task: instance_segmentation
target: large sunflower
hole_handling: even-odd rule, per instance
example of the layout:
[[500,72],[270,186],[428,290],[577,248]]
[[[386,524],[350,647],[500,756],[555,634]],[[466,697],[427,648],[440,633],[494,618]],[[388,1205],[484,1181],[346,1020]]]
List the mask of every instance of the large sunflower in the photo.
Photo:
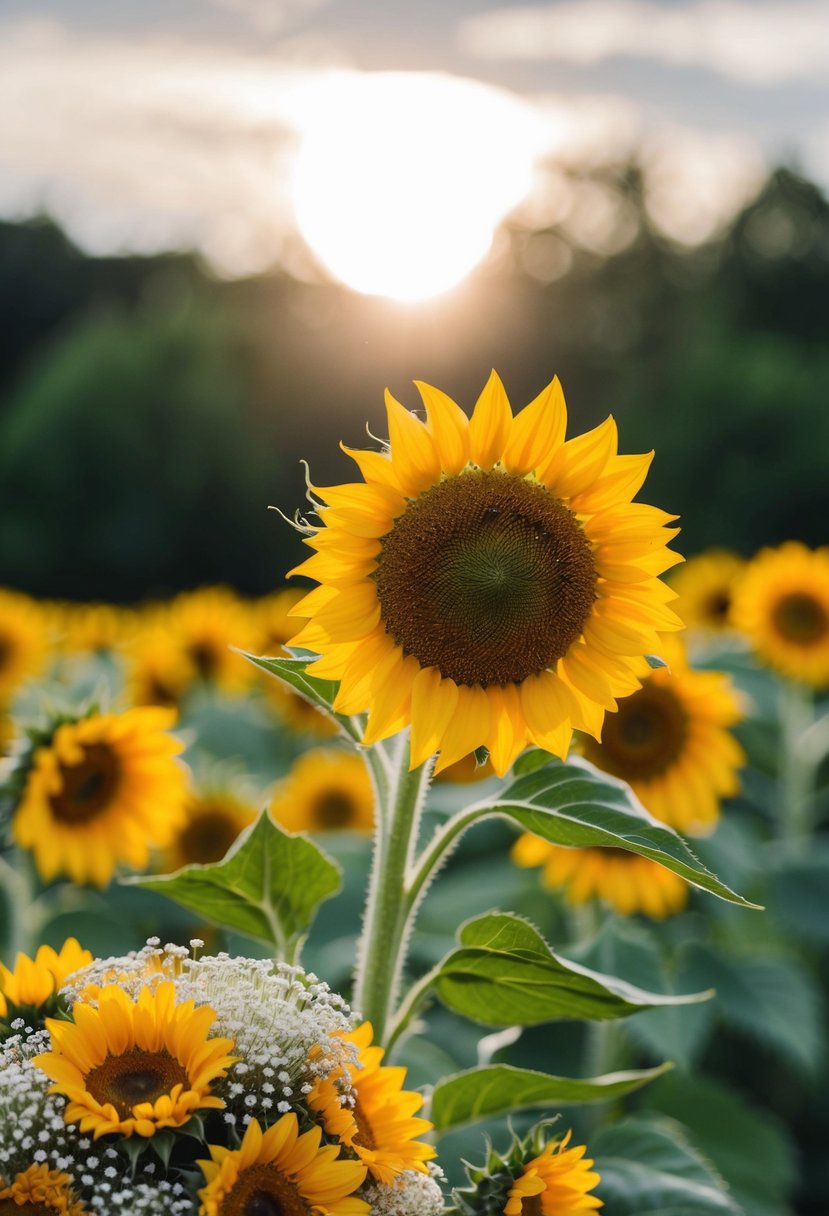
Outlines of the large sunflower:
[[208,1184],[199,1192],[201,1216],[312,1216],[370,1216],[370,1205],[353,1195],[367,1176],[365,1166],[359,1162],[339,1159],[339,1146],[321,1146],[321,1128],[315,1127],[300,1136],[296,1114],[288,1112],[264,1132],[255,1118],[250,1121],[239,1149],[232,1151],[221,1146],[209,1146],[211,1159],[198,1162]]
[[[348,1077],[336,1072],[318,1083],[308,1097],[308,1105],[320,1114],[327,1133],[338,1138],[354,1150],[378,1182],[390,1184],[405,1171],[427,1173],[426,1162],[436,1156],[435,1149],[417,1138],[433,1130],[429,1120],[414,1117],[423,1104],[422,1094],[402,1089],[406,1074],[406,1068],[381,1066],[385,1050],[371,1044],[373,1032],[371,1024],[366,1022],[344,1038],[358,1050],[354,1065],[347,1067]],[[349,1101],[343,1102],[343,1088],[347,1092]]]
[[224,1075],[235,1060],[231,1039],[208,1036],[217,1014],[207,1004],[195,1008],[193,1000],[176,1004],[175,984],[169,981],[143,988],[135,1002],[116,984],[106,985],[98,992],[97,1007],[78,1001],[73,1008],[74,1022],[48,1018],[47,1024],[54,1050],[35,1057],[34,1062],[55,1082],[51,1090],[68,1098],[64,1116],[67,1124],[77,1123],[82,1133],[92,1132],[94,1140],[113,1131],[123,1136],[151,1137],[158,1129],[183,1126],[196,1110],[223,1107],[223,1101],[211,1093],[211,1083]]
[[0,707],[5,703],[16,689],[28,676],[36,674],[45,660],[48,637],[45,619],[35,602],[25,595],[0,588]]
[[9,1006],[20,1008],[39,1008],[48,1002],[62,986],[68,977],[92,963],[93,959],[91,952],[83,948],[74,937],[69,937],[58,952],[48,945],[40,946],[33,959],[19,952],[12,971],[0,963],[0,1016],[6,1016]]
[[626,781],[653,815],[676,829],[693,835],[711,831],[719,818],[720,800],[739,791],[738,769],[745,763],[745,754],[730,730],[743,715],[729,677],[719,672],[691,670],[680,640],[668,637],[660,640],[660,652],[671,666],[651,671],[640,689],[620,701],[617,712],[606,717],[601,742],[586,737],[582,748],[588,759],[603,770]]
[[424,424],[387,393],[390,449],[383,452],[349,452],[366,482],[316,490],[322,524],[306,542],[317,553],[292,572],[309,575],[321,583],[292,610],[308,622],[291,641],[322,655],[310,671],[341,682],[335,708],[345,714],[369,711],[365,743],[384,738],[411,724],[411,767],[439,750],[438,768],[446,767],[481,745],[488,746],[495,770],[502,775],[529,740],[558,755],[565,755],[573,726],[599,736],[605,711],[638,687],[658,631],[681,627],[667,604],[675,595],[656,577],[681,559],[664,547],[677,530],[665,527],[674,518],[655,508],[630,502],[645,478],[652,455],[618,456],[616,424],[611,417],[591,432],[565,442],[566,407],[557,379],[514,419],[501,382],[493,372],[470,419],[441,391],[418,382],[428,418]]
[[166,846],[182,818],[185,793],[185,771],[176,758],[183,745],[166,731],[172,726],[176,715],[168,709],[145,707],[119,714],[95,715],[58,726],[49,742],[36,749],[12,826],[14,840],[20,847],[31,850],[42,878],[47,881],[64,872],[77,882],[106,886],[120,860],[137,869],[147,865],[151,845]]
[[509,1190],[502,1216],[569,1216],[594,1211],[602,1206],[602,1201],[589,1193],[600,1181],[600,1175],[591,1169],[593,1161],[585,1158],[586,1146],[568,1147],[571,1136],[570,1131],[563,1139],[550,1142],[538,1156],[526,1163],[522,1172]]
[[688,627],[714,632],[720,632],[733,628],[731,612],[736,585],[746,566],[746,561],[728,549],[712,548],[690,559],[672,574],[669,582],[679,597],[674,607]]
[[530,833],[525,833],[514,844],[511,856],[516,864],[526,867],[543,866],[542,881],[550,889],[563,889],[568,902],[578,905],[595,898],[602,899],[623,917],[641,912],[652,919],[660,920],[683,910],[688,901],[688,887],[685,881],[661,865],[623,849],[609,848],[569,848],[553,845]]
[[270,807],[271,817],[290,832],[305,831],[313,832],[348,829],[366,832],[372,831],[374,799],[370,779],[364,763],[358,755],[333,749],[317,748],[302,754],[275,792]]
[[799,542],[790,541],[775,549],[765,548],[750,563],[737,591],[733,611],[734,624],[747,635],[761,658],[780,674],[788,679],[819,688],[829,686],[829,546],[811,550]]
[[75,1197],[71,1176],[67,1173],[52,1169],[42,1163],[32,1165],[24,1171],[18,1172],[9,1185],[5,1185],[0,1175],[0,1216],[85,1216],[87,1209]]

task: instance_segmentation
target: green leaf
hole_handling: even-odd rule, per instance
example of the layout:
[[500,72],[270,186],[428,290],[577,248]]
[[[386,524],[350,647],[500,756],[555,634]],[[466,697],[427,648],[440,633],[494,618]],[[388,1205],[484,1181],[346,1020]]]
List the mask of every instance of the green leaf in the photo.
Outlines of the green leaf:
[[613,1019],[653,1006],[681,1004],[707,999],[710,992],[678,996],[647,992],[612,976],[606,976],[556,956],[536,929],[526,921],[512,914],[492,912],[467,922],[459,932],[460,947],[450,953],[436,969],[432,984],[439,998],[449,1009],[488,1026],[533,1025],[557,1019]]
[[351,739],[359,740],[360,736],[349,717],[334,712],[333,704],[339,689],[339,683],[331,680],[324,680],[307,673],[305,669],[314,656],[298,657],[277,657],[257,656],[241,650],[237,652],[256,666],[279,679],[313,705],[332,721]]
[[786,1201],[797,1180],[796,1150],[786,1128],[767,1108],[755,1110],[732,1088],[708,1078],[674,1076],[663,1078],[647,1096],[646,1103],[662,1113],[680,1120],[688,1129],[697,1147],[708,1156],[728,1184],[735,1198],[751,1216],[788,1216],[790,1210]]
[[437,1084],[432,1095],[430,1118],[439,1132],[520,1110],[577,1103],[607,1101],[632,1092],[665,1073],[672,1066],[667,1063],[654,1069],[619,1072],[596,1078],[582,1079],[565,1078],[503,1064],[471,1069],[448,1077]]
[[187,908],[226,929],[235,930],[272,946],[282,957],[293,957],[309,928],[319,904],[337,893],[341,884],[341,869],[305,836],[287,834],[273,822],[264,810],[255,823],[243,833],[224,859],[216,864],[188,866],[168,876],[149,876],[122,880],[130,884],[165,895]]
[[624,1121],[601,1132],[589,1145],[589,1152],[602,1179],[595,1192],[605,1202],[602,1212],[609,1216],[744,1216],[743,1211],[731,1196],[727,1194],[715,1169],[690,1143],[683,1127],[671,1119],[642,1117]]
[[565,763],[555,760],[535,771],[522,773],[495,801],[479,806],[481,815],[496,814],[552,843],[572,847],[613,847],[625,849],[660,863],[690,883],[733,903],[752,908],[758,907],[733,892],[702,864],[678,835],[649,815],[626,784],[598,770],[578,756]]

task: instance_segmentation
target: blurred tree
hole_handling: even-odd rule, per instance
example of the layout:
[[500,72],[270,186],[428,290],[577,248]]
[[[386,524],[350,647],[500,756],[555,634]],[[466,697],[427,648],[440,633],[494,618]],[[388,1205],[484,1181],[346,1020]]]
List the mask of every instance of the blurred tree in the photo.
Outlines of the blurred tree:
[[86,319],[44,353],[19,383],[0,426],[0,550],[4,580],[44,595],[135,599],[202,582],[230,582],[249,592],[267,591],[278,583],[285,560],[274,549],[288,530],[271,527],[265,510],[279,477],[279,456],[250,427],[250,378],[253,352],[236,327],[220,314],[185,302]]

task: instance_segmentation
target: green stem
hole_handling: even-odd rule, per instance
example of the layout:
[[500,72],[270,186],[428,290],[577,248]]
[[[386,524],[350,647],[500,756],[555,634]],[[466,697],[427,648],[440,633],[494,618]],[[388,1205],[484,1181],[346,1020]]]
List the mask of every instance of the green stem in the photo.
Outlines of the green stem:
[[814,720],[814,703],[812,691],[804,685],[786,681],[781,683],[780,698],[781,747],[779,767],[780,789],[780,831],[782,840],[793,850],[804,851],[812,834],[812,806],[814,790],[815,767],[804,752],[803,743],[806,733]]
[[431,761],[410,772],[408,737],[403,735],[390,773],[382,770],[378,763],[367,758],[378,798],[374,854],[355,978],[354,1003],[364,1018],[372,1023],[375,1041],[384,1045],[392,1017],[405,960],[410,921],[406,897],[406,877],[416,842],[422,806],[431,775]]

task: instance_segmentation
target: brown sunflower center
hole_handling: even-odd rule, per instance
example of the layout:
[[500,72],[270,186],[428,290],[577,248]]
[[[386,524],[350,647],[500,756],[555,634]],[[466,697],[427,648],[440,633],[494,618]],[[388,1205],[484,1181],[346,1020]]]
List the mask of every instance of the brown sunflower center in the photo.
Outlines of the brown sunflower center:
[[183,830],[179,838],[179,851],[189,864],[209,864],[221,860],[235,840],[238,834],[237,825],[223,808],[217,807],[200,811]]
[[372,1127],[370,1122],[361,1108],[359,1098],[357,1098],[352,1111],[357,1127],[357,1133],[354,1138],[354,1142],[361,1147],[366,1149],[373,1150],[376,1148],[376,1141]]
[[540,1194],[522,1197],[521,1212],[521,1216],[543,1216],[543,1211]]
[[822,640],[829,630],[829,617],[823,605],[811,595],[804,593],[791,593],[780,598],[774,607],[773,616],[775,626],[786,641],[806,645]]
[[56,1216],[57,1209],[52,1206],[47,1206],[40,1204],[34,1204],[26,1202],[20,1205],[13,1199],[1,1199],[0,1204],[0,1216]]
[[620,701],[618,712],[606,715],[601,745],[591,740],[586,745],[587,756],[605,770],[628,781],[657,778],[670,768],[682,754],[687,734],[687,715],[679,700],[670,689],[649,681],[638,691]]
[[711,593],[705,601],[704,612],[706,619],[717,625],[722,624],[726,621],[730,611],[732,602],[731,594],[724,588]]
[[187,649],[187,654],[194,665],[200,677],[206,680],[211,680],[217,675],[220,660],[218,649],[215,644],[206,639],[192,642]]
[[331,829],[344,828],[350,825],[355,819],[355,808],[353,800],[342,790],[331,788],[320,792],[313,804],[312,817],[315,827],[322,829]]
[[177,708],[181,697],[175,688],[159,674],[151,674],[147,681],[146,696],[148,704]]
[[411,504],[383,540],[375,582],[386,632],[423,667],[433,666],[460,685],[513,685],[554,665],[579,637],[595,600],[596,571],[590,545],[574,514],[543,487],[526,479],[497,472],[473,472],[451,477],[428,490]]
[[71,825],[80,824],[93,819],[110,805],[120,781],[121,769],[118,757],[108,745],[98,743],[85,746],[81,762],[71,766],[61,765],[62,788],[60,792],[49,797],[53,815],[58,821]]
[[121,1119],[131,1116],[135,1105],[146,1102],[153,1103],[180,1083],[185,1089],[189,1088],[189,1078],[181,1063],[164,1051],[152,1052],[135,1049],[116,1056],[108,1056],[103,1062],[88,1073],[85,1079],[86,1089],[100,1104],[111,1103]]
[[312,1210],[289,1180],[274,1165],[258,1164],[243,1170],[230,1192],[224,1199],[219,1210],[220,1216],[307,1216]]

